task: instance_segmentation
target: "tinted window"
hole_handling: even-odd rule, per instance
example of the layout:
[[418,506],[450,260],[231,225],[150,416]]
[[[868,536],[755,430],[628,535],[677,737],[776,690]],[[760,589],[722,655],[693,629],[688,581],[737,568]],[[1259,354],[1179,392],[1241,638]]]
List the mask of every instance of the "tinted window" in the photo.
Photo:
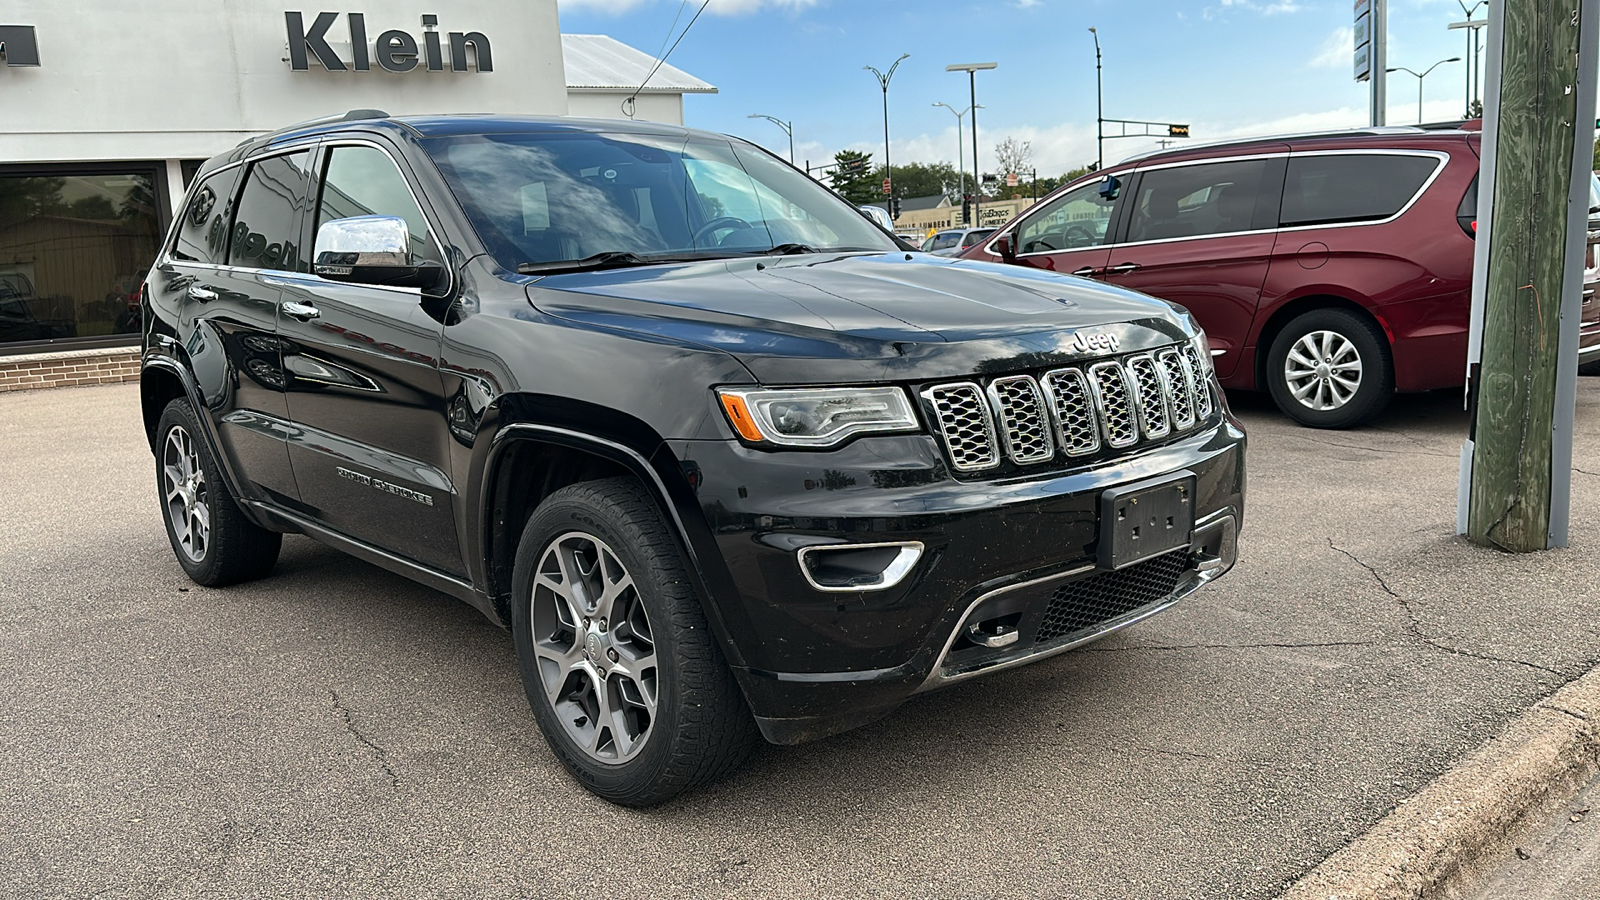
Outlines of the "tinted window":
[[235,192],[243,167],[237,166],[209,176],[194,194],[181,216],[173,255],[181,260],[214,264],[222,264],[225,260],[229,223],[232,217]]
[[1098,182],[1077,188],[1046,204],[1040,212],[1030,216],[1019,230],[1018,253],[1034,253],[1075,249],[1099,245],[1105,243],[1115,201],[1106,199],[1099,194]]
[[232,228],[228,259],[231,266],[290,271],[309,271],[299,246],[302,215],[306,207],[306,169],[310,153],[303,151],[258,161],[251,166],[238,205]]
[[1291,157],[1288,166],[1280,223],[1285,226],[1380,220],[1395,215],[1410,202],[1440,163],[1434,156],[1375,155],[1320,155]]
[[931,249],[936,250],[947,249],[956,246],[960,238],[959,232],[946,232],[935,235],[932,241]]
[[994,233],[996,229],[982,229],[973,231],[967,233],[962,243],[963,248],[968,248],[982,242]]
[[328,155],[318,209],[317,228],[327,221],[358,216],[378,215],[399,217],[405,220],[410,236],[411,252],[420,259],[441,260],[429,239],[428,223],[403,177],[390,156],[376,148],[360,146],[333,147]]
[[1262,178],[1267,166],[1265,159],[1174,167],[1145,172],[1140,179],[1127,238],[1130,242],[1222,234],[1251,230]]

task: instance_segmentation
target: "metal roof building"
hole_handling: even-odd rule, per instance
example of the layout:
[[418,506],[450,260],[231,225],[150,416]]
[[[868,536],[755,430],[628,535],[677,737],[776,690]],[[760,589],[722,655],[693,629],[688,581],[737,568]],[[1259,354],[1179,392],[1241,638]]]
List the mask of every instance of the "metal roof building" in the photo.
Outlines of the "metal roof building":
[[562,41],[569,115],[602,118],[633,118],[675,124],[683,124],[683,95],[690,93],[715,94],[716,87],[665,62],[651,74],[657,62],[655,57],[604,35],[562,34]]

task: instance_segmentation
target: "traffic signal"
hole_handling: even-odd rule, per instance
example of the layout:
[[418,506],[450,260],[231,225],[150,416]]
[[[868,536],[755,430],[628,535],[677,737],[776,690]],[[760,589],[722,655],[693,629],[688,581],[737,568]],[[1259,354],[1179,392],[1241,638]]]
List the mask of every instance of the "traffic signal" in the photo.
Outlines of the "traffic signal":
[[900,198],[895,197],[890,199],[890,212],[891,218],[899,218],[901,211],[901,203]]
[[965,223],[969,222],[971,217],[971,194],[965,194],[962,199],[961,214],[962,222]]
[[1190,126],[1187,124],[1169,124],[1169,137],[1182,138],[1186,138],[1190,136]]

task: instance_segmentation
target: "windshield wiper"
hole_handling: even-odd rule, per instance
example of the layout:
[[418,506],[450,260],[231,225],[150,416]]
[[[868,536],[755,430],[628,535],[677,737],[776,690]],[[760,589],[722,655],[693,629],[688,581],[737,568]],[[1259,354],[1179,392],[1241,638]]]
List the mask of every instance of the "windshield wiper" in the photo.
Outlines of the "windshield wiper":
[[605,251],[581,259],[528,263],[522,263],[517,266],[517,273],[526,275],[599,270],[603,269],[650,265],[668,261],[661,259],[648,259],[627,251]]
[[777,245],[761,252],[765,255],[782,255],[813,253],[822,252],[817,248],[809,244],[791,242]]

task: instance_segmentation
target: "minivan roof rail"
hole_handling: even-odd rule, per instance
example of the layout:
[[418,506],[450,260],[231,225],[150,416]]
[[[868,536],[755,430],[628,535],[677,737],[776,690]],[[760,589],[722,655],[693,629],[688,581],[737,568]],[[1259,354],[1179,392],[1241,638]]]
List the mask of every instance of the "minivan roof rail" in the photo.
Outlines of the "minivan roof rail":
[[1427,133],[1425,127],[1407,126],[1377,126],[1346,129],[1273,134],[1228,139],[1190,144],[1180,147],[1163,148],[1137,153],[1123,159],[1121,163],[1140,161],[1163,155],[1174,155],[1197,149],[1206,149],[1266,142],[1328,138],[1358,135],[1402,135]]
[[391,116],[386,111],[375,109],[355,109],[339,114],[335,114],[314,118],[282,127],[262,135],[255,136],[240,142],[239,146],[265,140],[301,129],[341,122],[380,119],[387,119]]

